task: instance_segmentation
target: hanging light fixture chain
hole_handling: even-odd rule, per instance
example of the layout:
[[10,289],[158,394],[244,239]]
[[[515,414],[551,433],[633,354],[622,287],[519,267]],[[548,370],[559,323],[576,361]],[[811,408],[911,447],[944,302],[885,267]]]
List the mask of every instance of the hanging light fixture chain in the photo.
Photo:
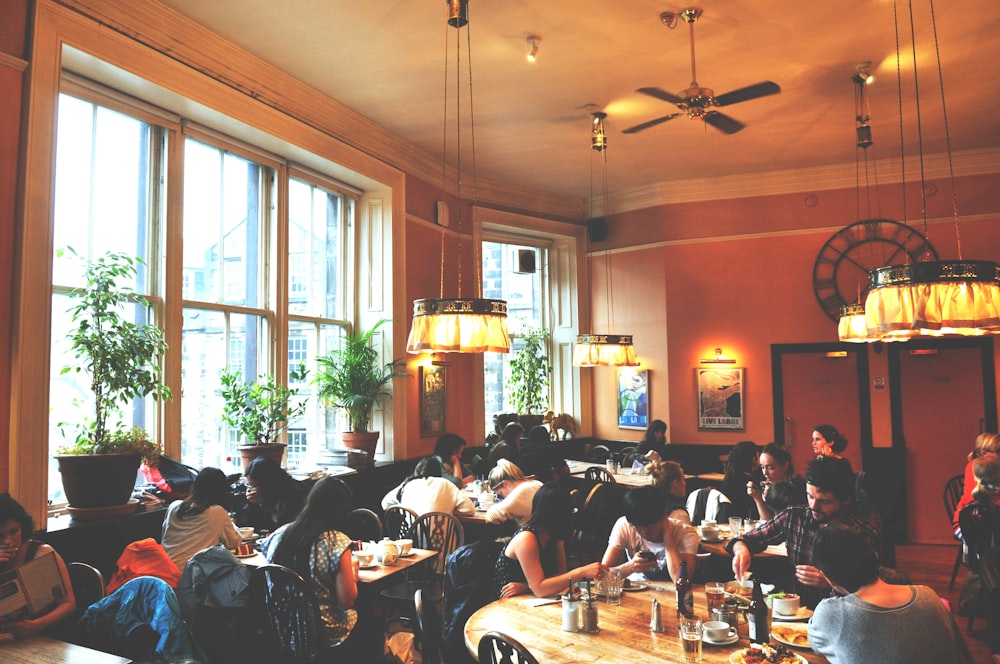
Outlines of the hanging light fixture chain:
[[[444,101],[443,124],[441,189],[444,196],[447,192],[447,147],[448,125],[448,84],[449,56],[448,41],[450,36],[448,31],[450,26],[445,22],[444,42],[445,46],[444,91],[443,97]],[[442,227],[440,237],[439,298],[444,299],[444,287],[446,236],[446,230]]]
[[917,57],[915,25],[912,0],[909,0],[909,18],[911,38],[911,48],[913,63],[914,85],[917,130],[919,157],[921,192],[923,231],[924,236],[928,238],[927,201],[927,191],[925,177],[925,165],[922,126],[922,112],[919,89],[919,79],[917,63]]
[[[471,56],[471,27],[472,23],[471,18],[466,26],[468,83],[469,91],[470,121],[470,132],[472,167],[473,201],[478,202],[478,176],[475,131],[475,118],[473,88],[473,78]],[[477,298],[482,296],[482,260],[475,260],[475,290]],[[478,215],[478,204],[475,204],[472,209],[473,217],[473,226],[472,231],[474,234]],[[475,243],[473,251],[475,255]]]
[[893,5],[895,36],[896,70],[897,76],[899,126],[900,136],[900,156],[901,178],[902,208],[902,222],[908,225],[907,200],[905,188],[906,182],[905,149],[905,142],[903,112],[901,64],[898,12],[898,2],[894,0]]
[[[605,265],[606,287],[608,299],[608,332],[612,334],[615,330],[614,324],[613,285],[611,274],[610,253],[608,245],[606,243],[605,248]],[[602,190],[603,194],[602,207],[602,214],[606,221],[609,214],[609,201],[607,171],[607,150],[601,151],[602,163]]]

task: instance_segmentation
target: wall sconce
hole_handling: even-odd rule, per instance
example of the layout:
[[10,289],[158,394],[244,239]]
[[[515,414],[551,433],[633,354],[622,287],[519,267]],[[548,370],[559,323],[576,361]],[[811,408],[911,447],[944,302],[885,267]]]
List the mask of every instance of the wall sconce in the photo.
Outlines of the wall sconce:
[[530,48],[530,50],[526,57],[529,62],[535,62],[539,48],[541,38],[535,35],[529,35],[526,40]]
[[714,351],[715,354],[714,358],[703,358],[698,361],[702,364],[735,364],[736,360],[729,358],[722,357],[722,349],[717,347]]

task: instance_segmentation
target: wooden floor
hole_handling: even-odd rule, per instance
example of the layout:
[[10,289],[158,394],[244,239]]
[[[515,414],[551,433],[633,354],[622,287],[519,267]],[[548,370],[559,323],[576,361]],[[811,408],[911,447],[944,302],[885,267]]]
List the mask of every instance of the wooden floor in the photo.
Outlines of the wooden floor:
[[[927,585],[934,589],[940,596],[948,599],[954,613],[957,609],[958,601],[966,570],[961,566],[953,591],[948,590],[950,579],[958,545],[896,545],[897,568],[909,575],[914,584]],[[974,660],[977,664],[989,664],[993,661],[988,643],[987,625],[985,619],[979,618],[974,621],[972,630],[968,630],[968,618],[956,615],[956,621],[965,638]]]

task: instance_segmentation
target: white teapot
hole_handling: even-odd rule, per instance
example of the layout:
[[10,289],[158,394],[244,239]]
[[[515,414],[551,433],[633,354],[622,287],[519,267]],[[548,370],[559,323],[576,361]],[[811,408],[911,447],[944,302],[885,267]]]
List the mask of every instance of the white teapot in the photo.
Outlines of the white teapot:
[[379,541],[376,547],[376,556],[379,562],[384,565],[390,565],[396,562],[399,556],[399,549],[395,543],[387,537]]

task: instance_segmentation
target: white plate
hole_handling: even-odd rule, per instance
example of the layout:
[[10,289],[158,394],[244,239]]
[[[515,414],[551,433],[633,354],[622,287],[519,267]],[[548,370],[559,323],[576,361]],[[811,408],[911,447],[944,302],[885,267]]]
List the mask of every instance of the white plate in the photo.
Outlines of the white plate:
[[722,536],[712,539],[701,537],[701,541],[707,543],[719,543],[725,540]]
[[703,637],[703,643],[711,645],[716,645],[721,646],[730,645],[737,642],[739,640],[739,636],[735,629],[731,629],[729,638],[721,640],[715,640],[707,637]]
[[646,590],[648,588],[647,584],[640,582],[630,581],[630,585],[622,588],[623,592],[637,592]]
[[414,551],[410,551],[404,554],[402,553],[399,554],[399,557],[401,557],[405,558],[414,555]]
[[773,622],[771,626],[771,637],[775,640],[783,644],[797,648],[812,649],[808,642],[804,643],[795,643],[783,637],[774,631],[774,627],[783,627],[797,632],[801,631],[803,634],[807,634],[807,626],[800,622]]
[[[731,654],[729,660],[730,664],[744,664],[743,658],[741,657],[746,649],[741,649]],[[808,661],[800,655],[796,653],[790,653],[799,664],[808,664]]]
[[772,619],[779,621],[792,622],[797,622],[806,621],[813,616],[813,611],[807,607],[800,607],[798,613],[794,615],[788,616],[772,612]]
[[378,566],[377,562],[373,560],[372,562],[366,565],[361,565],[359,562],[359,569],[370,569]]
[[254,553],[244,554],[238,554],[240,553],[233,554],[238,558],[243,559],[255,557],[258,553],[257,551],[252,552]]

